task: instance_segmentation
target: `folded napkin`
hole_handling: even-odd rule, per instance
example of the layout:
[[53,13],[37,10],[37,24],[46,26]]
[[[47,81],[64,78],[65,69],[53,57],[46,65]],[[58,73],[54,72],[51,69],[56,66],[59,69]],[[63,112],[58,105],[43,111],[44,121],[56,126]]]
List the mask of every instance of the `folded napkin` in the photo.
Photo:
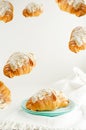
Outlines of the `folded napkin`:
[[74,67],[73,70],[75,76],[74,77],[71,81],[70,79],[70,85],[75,88],[78,88],[84,86],[86,83],[86,75],[82,70],[77,67]]
[[76,103],[81,110],[84,117],[86,118],[86,73],[83,72],[80,68],[76,67],[74,67],[73,70],[73,74],[72,78],[68,79],[69,78],[61,80],[56,82],[57,83],[53,83],[55,84],[53,85],[55,89],[63,91],[67,96],[68,97]]

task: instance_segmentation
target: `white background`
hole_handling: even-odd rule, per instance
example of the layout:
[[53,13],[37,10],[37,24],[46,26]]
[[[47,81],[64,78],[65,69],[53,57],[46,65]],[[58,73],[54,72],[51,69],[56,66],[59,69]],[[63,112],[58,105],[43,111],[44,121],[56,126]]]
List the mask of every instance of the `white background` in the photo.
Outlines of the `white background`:
[[[12,21],[11,22],[5,23],[1,21],[0,24],[0,80],[4,80],[2,81],[9,87],[16,90],[17,89],[21,86],[21,93],[24,89],[28,88],[29,92],[31,89],[31,92],[37,88],[38,85],[42,89],[44,84],[47,88],[47,84],[51,84],[59,79],[64,78],[71,74],[72,72],[73,67],[77,66],[78,67],[79,67],[86,72],[86,51],[82,51],[76,54],[70,51],[68,47],[68,43],[70,38],[71,30],[77,26],[85,26],[86,22],[86,16],[78,17],[60,10],[55,0],[47,0],[49,1],[44,0],[40,0],[40,3],[42,3],[44,8],[43,9],[43,15],[42,13],[39,17],[29,18],[25,18],[22,14],[23,9],[25,8],[29,1],[27,0],[17,0],[19,1],[13,0],[8,0],[13,4],[14,8],[14,17]],[[19,77],[15,77],[12,79],[10,79],[3,75],[3,68],[6,62],[11,54],[16,51],[27,52],[32,52],[35,54],[37,63],[36,67],[34,68],[30,74],[24,75]],[[30,87],[34,85],[36,86],[34,87]]]
[[[40,85],[40,87],[44,87],[42,85],[50,84],[51,83],[58,80],[58,79],[63,78],[71,74],[73,67],[77,66],[81,68],[82,70],[86,71],[86,57],[86,51],[82,51],[76,54],[70,51],[68,47],[69,37],[70,39],[70,34],[73,28],[77,26],[85,26],[86,22],[86,16],[78,17],[74,15],[61,11],[58,6],[55,0],[47,0],[49,1],[44,0],[40,0],[40,3],[42,3],[44,7],[44,9],[43,14],[38,17],[30,18],[25,18],[22,14],[23,9],[25,8],[29,1],[27,0],[20,0],[16,1],[16,0],[9,1],[13,4],[14,8],[14,17],[12,21],[8,23],[0,22],[0,74],[1,80],[3,80],[9,87],[12,85],[17,87],[22,85],[23,84],[27,86],[29,86],[35,84],[37,89],[37,85]],[[18,77],[11,79],[8,78],[3,75],[3,67],[5,64],[8,58],[12,53],[17,51],[26,52],[33,52],[35,55],[37,60],[37,64],[36,66],[30,74]]]
[[[40,0],[40,3],[43,3],[44,8],[43,15],[42,13],[39,17],[29,18],[25,18],[22,14],[22,12],[25,7],[28,3],[30,1],[26,0],[8,0],[13,4],[14,8],[14,17],[12,21],[8,23],[0,22],[0,80],[2,81],[10,88],[12,96],[12,104],[17,105],[18,101],[19,100],[23,101],[22,100],[27,97],[33,94],[38,89],[46,87],[52,87],[52,83],[53,83],[60,79],[68,77],[72,73],[72,69],[76,66],[80,68],[85,72],[86,72],[86,51],[82,51],[76,54],[70,51],[68,47],[68,43],[70,38],[71,30],[77,26],[85,26],[86,24],[86,16],[78,17],[74,15],[61,11],[55,1],[56,0]],[[32,52],[35,54],[37,63],[35,68],[32,70],[30,74],[24,75],[10,79],[3,74],[3,68],[10,55],[16,51],[25,52]]]
[[[26,18],[22,15],[22,11],[28,3],[30,1],[26,0],[19,0],[17,1],[11,0],[12,5],[13,3],[14,9],[14,17],[12,21],[8,23],[6,23],[0,22],[0,70],[0,74],[2,78],[3,76],[3,72],[2,74],[3,67],[6,61],[11,54],[16,51],[27,52],[33,52],[35,55],[37,59],[37,64],[36,68],[32,71],[30,75],[24,76],[23,79],[28,77],[28,79],[31,83],[35,83],[39,84],[39,82],[42,83],[47,83],[56,80],[61,77],[65,76],[71,72],[74,66],[78,66],[82,69],[86,71],[85,67],[86,63],[85,61],[86,51],[78,52],[80,53],[76,54],[72,52],[68,49],[68,44],[70,36],[70,34],[73,28],[77,26],[85,26],[86,22],[86,16],[81,17],[77,17],[68,13],[61,11],[54,0],[50,0],[48,1],[44,0],[40,0],[40,3],[43,3],[44,7],[44,11],[43,14],[38,17],[32,18]],[[4,79],[6,78],[5,76]]]

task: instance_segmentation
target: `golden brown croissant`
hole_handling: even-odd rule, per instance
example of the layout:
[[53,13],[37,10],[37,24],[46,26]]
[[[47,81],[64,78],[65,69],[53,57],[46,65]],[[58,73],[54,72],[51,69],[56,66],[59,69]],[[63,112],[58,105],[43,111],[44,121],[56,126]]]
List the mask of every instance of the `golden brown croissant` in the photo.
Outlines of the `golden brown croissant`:
[[85,15],[86,13],[86,8],[85,1],[83,0],[56,0],[56,2],[57,2],[60,9],[64,11],[69,12],[69,13],[74,14],[79,17]]
[[6,87],[4,83],[0,81],[0,108],[4,108],[7,104],[11,102],[11,94],[10,90]]
[[47,89],[43,89],[41,90],[37,93],[28,99],[27,103],[26,104],[26,108],[30,110],[37,111],[43,111],[48,110],[49,111],[54,110],[58,108],[65,107],[69,104],[69,100],[64,96],[62,92],[61,91],[58,95],[57,92],[55,90]]
[[33,68],[35,67],[36,63],[34,56],[32,53],[25,54],[20,52],[16,52],[11,55],[3,69],[3,71],[4,75],[10,78],[12,78],[12,77],[21,75],[25,74],[30,73]]
[[0,4],[0,20],[5,22],[6,23],[12,20],[13,18],[13,12],[14,8],[12,4],[10,2],[6,1],[1,1]]
[[84,27],[79,26],[75,28],[74,28],[72,32],[71,33],[69,44],[69,48],[72,52],[76,53],[82,50],[86,50],[86,28]]
[[23,15],[26,17],[29,17],[38,16],[43,12],[42,5],[38,4],[39,3],[30,2],[23,11]]

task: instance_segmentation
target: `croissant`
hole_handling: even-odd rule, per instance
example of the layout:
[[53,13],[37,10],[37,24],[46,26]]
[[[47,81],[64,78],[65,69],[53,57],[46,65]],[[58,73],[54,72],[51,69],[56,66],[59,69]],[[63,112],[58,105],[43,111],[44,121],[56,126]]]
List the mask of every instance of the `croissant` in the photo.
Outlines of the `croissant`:
[[6,23],[12,20],[13,18],[13,12],[14,8],[12,4],[10,2],[6,1],[1,1],[0,4],[0,20],[5,22]]
[[68,12],[72,14],[74,14],[78,17],[82,16],[86,14],[86,8],[85,1],[83,0],[56,0],[57,3],[60,9],[64,11]]
[[75,28],[74,28],[72,32],[71,33],[70,39],[68,44],[69,48],[72,52],[76,53],[82,50],[86,50],[86,28],[84,27],[79,26]]
[[43,12],[42,5],[43,4],[33,3],[35,2],[30,2],[25,8],[24,10],[23,8],[23,16],[27,17],[31,17],[38,16]]
[[20,52],[16,52],[12,54],[9,58],[6,64],[3,69],[3,71],[4,75],[10,78],[11,78],[15,76],[20,76],[21,75],[30,73],[34,67],[35,67],[36,63],[34,56],[32,53],[26,54]]
[[28,99],[27,103],[26,104],[26,108],[30,110],[37,111],[47,111],[45,110],[49,111],[54,110],[58,108],[66,107],[69,103],[69,100],[64,96],[62,92],[58,92],[60,93],[58,95],[57,92],[55,90],[49,89],[43,89],[41,90],[37,93]]
[[11,92],[10,91],[1,80],[0,83],[0,108],[4,108],[5,106],[11,102]]

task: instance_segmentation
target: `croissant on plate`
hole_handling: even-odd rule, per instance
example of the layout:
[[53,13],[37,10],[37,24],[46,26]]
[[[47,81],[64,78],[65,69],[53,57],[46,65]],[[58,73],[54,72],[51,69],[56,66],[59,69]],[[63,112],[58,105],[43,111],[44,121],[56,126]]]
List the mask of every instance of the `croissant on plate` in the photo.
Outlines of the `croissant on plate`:
[[30,73],[35,66],[36,65],[36,61],[33,54],[31,53],[25,54],[21,52],[16,52],[12,54],[9,58],[6,64],[3,69],[3,71],[4,75],[10,78],[13,78],[15,76],[20,76],[21,75]]
[[86,50],[86,28],[84,27],[79,26],[77,27],[76,27],[72,30],[70,38],[68,45],[70,50],[75,53],[76,53],[82,50]]
[[7,86],[1,81],[0,82],[0,108],[4,108],[5,106],[11,102],[11,93]]
[[30,110],[37,111],[46,111],[47,110],[48,111],[55,110],[55,109],[64,107],[68,106],[69,102],[69,101],[64,95],[62,92],[57,93],[55,90],[49,89],[43,89],[41,90],[28,99],[28,101],[26,103],[26,108]]
[[13,12],[14,8],[12,4],[8,1],[0,1],[0,20],[6,22],[4,23],[10,22],[13,18]]
[[43,12],[43,5],[35,2],[29,2],[27,6],[24,8],[22,14],[23,12],[23,16],[27,17],[31,17],[38,16]]
[[64,11],[71,13],[69,14],[74,14],[79,17],[85,15],[86,13],[86,5],[84,0],[56,0],[57,3],[60,9]]

